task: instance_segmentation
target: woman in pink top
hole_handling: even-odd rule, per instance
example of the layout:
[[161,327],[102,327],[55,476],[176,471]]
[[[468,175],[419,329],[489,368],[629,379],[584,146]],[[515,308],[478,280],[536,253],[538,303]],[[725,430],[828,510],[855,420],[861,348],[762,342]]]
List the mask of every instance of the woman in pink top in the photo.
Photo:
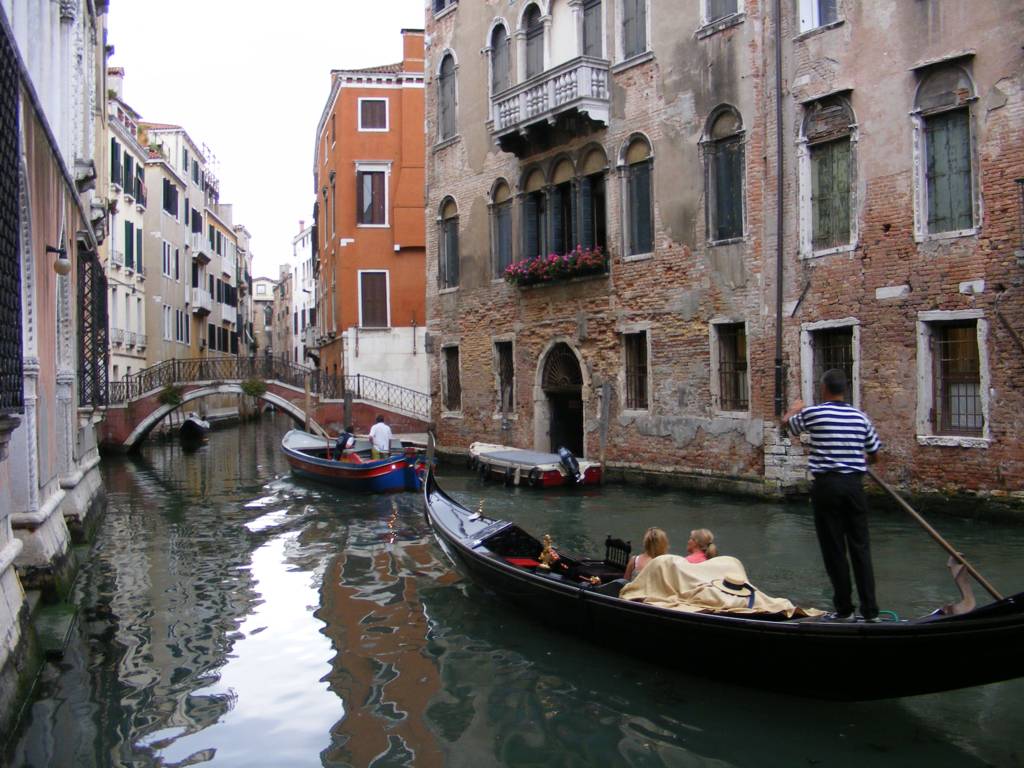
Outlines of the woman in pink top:
[[687,553],[686,560],[692,563],[700,563],[714,557],[718,554],[717,548],[714,543],[714,535],[707,529],[692,530],[687,545]]

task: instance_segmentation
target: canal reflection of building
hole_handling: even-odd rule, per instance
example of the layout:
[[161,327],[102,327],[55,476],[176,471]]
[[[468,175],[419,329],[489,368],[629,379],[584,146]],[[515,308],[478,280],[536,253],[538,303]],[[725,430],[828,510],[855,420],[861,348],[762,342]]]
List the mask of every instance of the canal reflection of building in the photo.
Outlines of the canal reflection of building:
[[[394,532],[398,514],[393,514],[390,527],[371,524],[373,531],[360,530],[358,521],[353,521],[349,534],[349,545],[332,563],[325,576],[319,617],[327,623],[323,631],[332,638],[337,654],[329,685],[345,701],[346,717],[338,727],[345,737],[345,757],[352,765],[369,765],[378,755],[412,753],[416,766],[442,765],[445,761],[437,737],[426,719],[431,699],[442,690],[437,667],[427,648],[429,629],[428,620],[419,596],[419,583],[424,571],[446,583],[454,576],[438,566],[432,548],[421,539],[406,543]],[[353,547],[353,540],[379,531],[385,544]]]

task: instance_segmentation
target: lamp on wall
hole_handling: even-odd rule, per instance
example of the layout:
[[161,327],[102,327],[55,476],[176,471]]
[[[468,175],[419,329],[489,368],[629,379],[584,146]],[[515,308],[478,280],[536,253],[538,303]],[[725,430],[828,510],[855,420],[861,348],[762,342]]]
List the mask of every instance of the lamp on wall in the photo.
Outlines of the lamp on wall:
[[47,254],[53,253],[57,255],[53,265],[54,271],[59,275],[66,276],[71,272],[72,266],[69,258],[68,258],[66,249],[48,245],[47,244],[46,249]]

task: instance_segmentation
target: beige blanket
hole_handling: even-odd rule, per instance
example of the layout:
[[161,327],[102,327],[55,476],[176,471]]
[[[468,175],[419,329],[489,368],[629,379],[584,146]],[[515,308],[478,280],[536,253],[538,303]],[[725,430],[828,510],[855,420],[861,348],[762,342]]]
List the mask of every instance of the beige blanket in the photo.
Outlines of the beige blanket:
[[632,582],[623,587],[620,598],[687,612],[769,615],[789,618],[824,615],[819,609],[797,607],[787,599],[768,596],[749,584],[745,570],[738,559],[726,556],[715,557],[702,563],[690,563],[683,557],[672,555],[662,555],[649,562]]

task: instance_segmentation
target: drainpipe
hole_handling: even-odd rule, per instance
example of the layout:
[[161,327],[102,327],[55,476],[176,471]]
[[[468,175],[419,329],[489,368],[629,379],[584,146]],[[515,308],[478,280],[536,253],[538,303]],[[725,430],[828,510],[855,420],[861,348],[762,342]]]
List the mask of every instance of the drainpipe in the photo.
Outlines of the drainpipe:
[[776,158],[777,167],[776,176],[777,239],[776,250],[776,317],[775,340],[775,383],[774,408],[776,417],[781,417],[784,411],[783,392],[784,375],[782,350],[783,338],[783,297],[784,215],[784,191],[783,182],[784,142],[782,96],[782,31],[781,18],[782,4],[781,0],[775,0],[774,5],[776,130],[777,137]]

